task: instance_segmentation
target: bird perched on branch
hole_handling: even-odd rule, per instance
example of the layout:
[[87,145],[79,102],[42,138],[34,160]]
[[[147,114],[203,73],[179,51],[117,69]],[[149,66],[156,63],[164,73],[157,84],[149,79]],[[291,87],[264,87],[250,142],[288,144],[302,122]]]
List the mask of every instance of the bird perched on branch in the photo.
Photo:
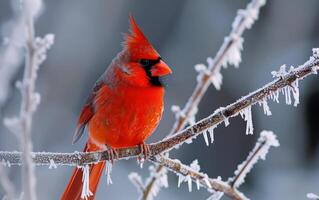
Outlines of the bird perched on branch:
[[[92,91],[83,108],[79,118],[76,131],[73,139],[73,143],[77,141],[83,134],[86,127],[88,131],[88,140],[84,149],[85,152],[107,150],[112,158],[116,157],[116,148],[129,147],[139,145],[143,153],[147,156],[149,150],[147,145],[143,142],[151,135],[158,125],[163,113],[163,106],[164,88],[160,78],[171,73],[171,70],[151,44],[139,28],[131,15],[130,18],[130,32],[124,36],[123,50],[115,57],[107,69],[97,81],[94,86]],[[100,177],[104,168],[105,162],[90,165],[89,176],[89,192],[88,196],[81,197],[82,187],[82,169],[76,168],[60,200],[79,200],[82,198],[93,200],[97,189]]]

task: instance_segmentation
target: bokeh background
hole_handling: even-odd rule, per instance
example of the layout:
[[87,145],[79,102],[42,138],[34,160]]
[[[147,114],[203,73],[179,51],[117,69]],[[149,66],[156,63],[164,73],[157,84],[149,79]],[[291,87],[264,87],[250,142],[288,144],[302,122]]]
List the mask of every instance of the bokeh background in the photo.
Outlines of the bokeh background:
[[[36,87],[41,95],[41,103],[34,117],[32,137],[35,151],[70,152],[83,150],[85,138],[75,145],[70,145],[78,114],[94,82],[107,67],[111,60],[121,49],[122,33],[127,32],[129,13],[133,14],[138,24],[174,72],[166,81],[167,86],[165,114],[159,127],[148,142],[158,141],[168,133],[174,121],[174,115],[169,111],[172,104],[183,106],[193,90],[196,83],[196,74],[193,66],[198,63],[205,63],[208,56],[214,56],[231,28],[231,24],[238,9],[246,6],[249,0],[202,0],[198,1],[142,0],[138,1],[118,0],[71,0],[67,1],[59,0],[52,1],[46,0],[43,13],[36,22],[36,32],[40,37],[47,33],[55,34],[56,41],[48,54],[48,58],[40,69]],[[280,96],[280,104],[269,103],[273,116],[266,117],[259,106],[253,106],[253,119],[255,132],[253,136],[245,136],[245,123],[239,116],[230,120],[230,126],[220,125],[215,131],[215,143],[209,147],[205,146],[204,140],[201,136],[190,145],[185,144],[180,149],[172,151],[171,156],[188,164],[197,158],[203,171],[211,177],[221,176],[224,180],[231,176],[239,163],[245,158],[262,129],[271,130],[277,134],[281,144],[280,148],[271,149],[266,160],[258,163],[244,185],[240,188],[249,198],[262,200],[271,199],[306,199],[306,193],[310,192],[319,193],[319,161],[318,157],[319,125],[319,78],[313,75],[300,83],[301,102],[298,107],[284,105],[284,98]],[[198,119],[207,116],[220,106],[224,106],[260,87],[272,79],[270,72],[278,69],[281,64],[293,65],[302,64],[311,54],[311,48],[319,46],[319,1],[313,0],[269,0],[266,6],[262,8],[259,19],[251,30],[246,31],[244,35],[244,49],[239,70],[230,67],[222,72],[224,78],[221,91],[217,91],[211,86],[199,107]],[[148,174],[148,165],[141,169],[136,165],[136,160],[115,162],[112,175],[113,185],[107,185],[104,176],[97,195],[97,200],[106,199],[137,199],[139,195],[126,176],[134,170],[145,178]],[[38,199],[59,199],[73,168],[67,167],[59,167],[51,171],[46,167],[36,167]],[[205,199],[210,195],[203,189],[189,193],[186,184],[177,189],[177,177],[169,172],[169,188],[162,190],[156,199]],[[15,80],[21,79],[22,72],[21,67],[14,79],[9,98],[1,108],[1,118],[14,115],[19,111],[20,94],[13,86]],[[0,122],[0,150],[19,150],[14,136]],[[0,24],[4,25],[14,16],[10,0],[0,1]],[[8,172],[17,189],[21,190],[20,167],[11,167]],[[6,35],[6,26],[2,26],[2,37]],[[4,195],[0,187],[0,197]]]

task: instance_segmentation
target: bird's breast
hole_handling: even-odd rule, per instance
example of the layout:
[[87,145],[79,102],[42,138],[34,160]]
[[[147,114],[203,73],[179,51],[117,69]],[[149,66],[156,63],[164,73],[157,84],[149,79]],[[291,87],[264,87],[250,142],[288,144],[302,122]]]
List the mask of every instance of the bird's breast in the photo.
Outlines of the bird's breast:
[[95,113],[89,123],[89,133],[90,139],[99,145],[107,145],[116,148],[134,146],[142,143],[151,135],[158,125],[163,113],[163,104],[164,88],[155,87],[145,88],[128,88],[124,87],[115,91],[108,92],[108,96],[98,95],[99,100],[97,102]]

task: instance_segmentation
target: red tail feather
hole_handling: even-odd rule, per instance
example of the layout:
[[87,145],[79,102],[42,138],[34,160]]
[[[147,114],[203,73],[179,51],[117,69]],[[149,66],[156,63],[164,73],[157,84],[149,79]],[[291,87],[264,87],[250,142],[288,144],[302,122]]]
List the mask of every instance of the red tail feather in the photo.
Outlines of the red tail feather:
[[[73,173],[71,178],[63,194],[62,195],[61,200],[81,200],[81,194],[83,185],[82,182],[82,178],[83,174],[82,169],[78,168],[76,168]],[[90,190],[93,194],[93,196],[91,196],[86,200],[94,200],[97,189],[102,172],[105,165],[105,162],[101,162],[97,164],[90,165],[89,186]],[[87,144],[84,150],[84,151],[84,152],[88,151]]]

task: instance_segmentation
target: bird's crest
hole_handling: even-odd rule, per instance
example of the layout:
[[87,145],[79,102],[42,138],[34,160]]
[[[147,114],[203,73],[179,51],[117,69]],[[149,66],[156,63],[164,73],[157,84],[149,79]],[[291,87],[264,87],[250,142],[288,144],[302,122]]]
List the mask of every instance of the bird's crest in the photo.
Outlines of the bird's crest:
[[136,23],[132,15],[131,14],[129,19],[130,25],[130,32],[124,35],[124,41],[123,45],[126,50],[128,50],[133,60],[134,59],[138,59],[142,56],[151,58],[156,58],[159,56],[158,54],[146,37],[140,29]]

